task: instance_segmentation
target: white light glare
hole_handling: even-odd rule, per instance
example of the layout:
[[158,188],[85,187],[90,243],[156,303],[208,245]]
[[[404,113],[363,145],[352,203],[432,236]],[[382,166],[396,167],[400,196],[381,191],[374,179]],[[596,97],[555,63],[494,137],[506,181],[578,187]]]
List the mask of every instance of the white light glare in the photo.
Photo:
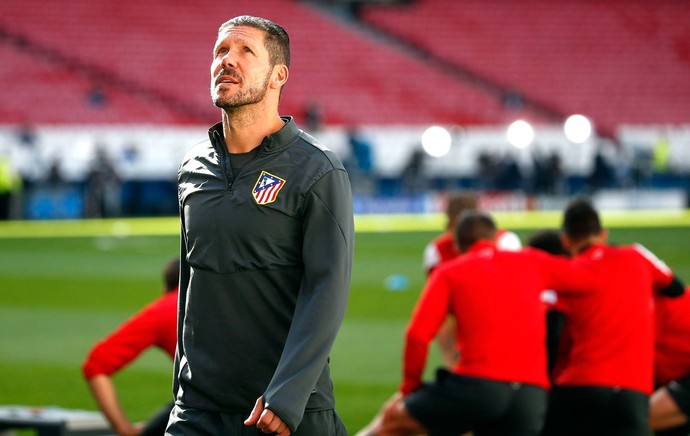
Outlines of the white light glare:
[[510,125],[507,131],[507,138],[510,144],[517,148],[526,148],[531,144],[534,138],[534,131],[531,125],[525,121],[521,120],[517,120]]
[[448,130],[439,126],[432,126],[425,130],[421,138],[422,146],[426,153],[433,157],[440,157],[444,156],[449,152],[451,145],[451,136]]
[[564,124],[564,133],[569,140],[575,143],[583,143],[588,140],[592,132],[592,127],[590,121],[584,115],[573,115],[568,117]]

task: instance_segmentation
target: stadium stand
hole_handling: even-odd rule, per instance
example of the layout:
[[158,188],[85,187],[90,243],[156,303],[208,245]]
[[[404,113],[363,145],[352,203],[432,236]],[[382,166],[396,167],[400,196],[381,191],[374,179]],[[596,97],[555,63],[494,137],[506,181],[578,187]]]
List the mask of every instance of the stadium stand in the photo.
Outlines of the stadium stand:
[[403,6],[363,6],[358,13],[363,21],[431,54],[454,63],[459,68],[470,70],[483,79],[517,91],[525,100],[545,104],[563,113],[585,113],[593,119],[600,129],[612,133],[619,124],[681,123],[688,121],[687,102],[690,98],[690,42],[690,9],[684,1],[647,2],[609,1],[605,2],[560,0],[545,2],[522,0],[498,4],[479,0],[452,2],[442,0],[418,0]]
[[[353,13],[332,0],[237,0],[221,8],[211,0],[171,3],[164,0],[72,0],[64,3],[35,0],[5,0],[0,3],[0,119],[0,155],[10,149],[14,163],[29,185],[42,183],[48,168],[58,167],[67,183],[82,183],[96,148],[104,147],[119,167],[126,184],[171,184],[184,149],[204,138],[206,127],[219,119],[219,111],[211,105],[208,93],[212,41],[222,20],[245,13],[272,18],[286,27],[292,38],[293,56],[290,79],[281,103],[281,113],[295,116],[302,127],[306,125],[305,109],[313,101],[323,107],[322,129],[316,136],[347,160],[349,154],[346,130],[356,125],[371,139],[377,192],[401,193],[403,173],[420,147],[420,136],[430,124],[443,125],[453,131],[453,146],[446,157],[426,160],[424,170],[432,179],[431,189],[485,186],[478,161],[487,155],[500,165],[516,161],[529,177],[536,156],[551,151],[561,159],[567,192],[578,192],[585,185],[595,155],[603,149],[627,187],[659,185],[648,166],[659,143],[668,143],[667,166],[662,186],[690,190],[690,133],[687,103],[690,99],[690,8],[681,0],[648,3],[613,0],[605,2],[555,0],[549,3],[524,0],[497,3],[480,1],[409,0],[397,5],[361,4]],[[575,147],[563,134],[560,124],[571,113],[583,113],[593,120],[597,135],[587,143]],[[535,126],[535,146],[517,151],[506,140],[505,127],[520,117]],[[36,148],[22,147],[16,133],[23,124],[37,127]]]
[[[0,123],[21,122],[29,113],[35,122],[67,123],[132,122],[171,123],[208,122],[216,119],[216,112],[208,103],[208,69],[211,43],[221,19],[247,11],[277,19],[290,31],[293,41],[292,77],[282,103],[284,112],[300,116],[308,101],[319,100],[325,108],[325,122],[329,124],[367,123],[372,124],[412,123],[483,124],[507,120],[502,102],[443,71],[439,71],[387,41],[374,37],[347,21],[337,19],[312,6],[298,2],[279,0],[256,1],[236,1],[219,17],[217,3],[207,0],[172,5],[163,0],[128,1],[116,2],[77,0],[68,3],[33,0],[6,0],[0,6],[0,42],[8,67],[0,69],[2,82],[12,84],[2,105]],[[84,95],[95,86],[105,87],[106,103],[97,111]],[[40,95],[67,102],[59,113],[36,104]],[[38,80],[27,71],[46,71],[58,82]]]

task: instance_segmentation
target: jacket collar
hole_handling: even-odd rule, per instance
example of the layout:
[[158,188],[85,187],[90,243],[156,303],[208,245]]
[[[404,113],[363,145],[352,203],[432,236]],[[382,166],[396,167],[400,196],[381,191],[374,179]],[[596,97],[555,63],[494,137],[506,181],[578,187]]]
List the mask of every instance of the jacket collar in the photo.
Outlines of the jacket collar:
[[[301,131],[291,116],[282,116],[281,118],[285,123],[281,129],[274,133],[264,138],[260,146],[262,151],[268,152],[280,149],[290,144],[300,135]],[[223,131],[222,122],[218,122],[208,130],[209,137],[215,148],[224,146]]]

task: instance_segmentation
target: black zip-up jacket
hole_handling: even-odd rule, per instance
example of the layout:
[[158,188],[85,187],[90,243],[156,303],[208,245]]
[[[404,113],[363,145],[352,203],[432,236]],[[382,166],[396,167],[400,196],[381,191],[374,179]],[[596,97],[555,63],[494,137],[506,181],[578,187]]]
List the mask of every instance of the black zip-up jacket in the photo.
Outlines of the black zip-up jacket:
[[285,127],[263,140],[257,156],[237,174],[233,174],[220,123],[209,129],[209,140],[194,147],[186,154],[178,174],[178,191],[181,215],[181,266],[178,325],[178,348],[175,362],[174,389],[177,402],[183,406],[230,413],[249,413],[261,394],[266,404],[295,431],[305,412],[334,409],[334,398],[328,363],[330,351],[346,311],[352,264],[354,233],[351,192],[348,176],[338,157],[296,126],[291,117],[285,117]]

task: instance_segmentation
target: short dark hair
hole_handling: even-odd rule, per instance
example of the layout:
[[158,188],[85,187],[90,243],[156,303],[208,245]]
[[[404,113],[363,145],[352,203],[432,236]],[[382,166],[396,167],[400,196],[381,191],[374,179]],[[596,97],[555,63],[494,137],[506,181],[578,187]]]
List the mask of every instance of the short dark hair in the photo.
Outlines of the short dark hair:
[[171,292],[179,287],[180,263],[179,257],[174,257],[168,261],[166,265],[163,273],[163,277],[165,289],[166,292]]
[[496,225],[491,216],[487,213],[476,210],[466,210],[460,214],[459,220],[456,227],[455,238],[457,244],[461,251],[465,252],[474,244],[481,240],[487,240],[491,241],[495,236],[497,229]]
[[588,198],[580,197],[571,201],[565,209],[562,226],[563,231],[571,240],[580,241],[592,236],[601,234],[602,229],[598,213]]
[[286,31],[283,27],[272,21],[264,18],[247,15],[241,15],[233,18],[222,24],[218,30],[219,33],[228,27],[250,27],[258,29],[265,33],[264,45],[268,52],[270,61],[272,65],[283,64],[289,68],[290,64],[290,42],[289,37]]
[[528,246],[541,250],[554,255],[567,255],[568,253],[563,244],[559,232],[554,230],[542,230],[534,233],[529,236],[527,243]]
[[446,212],[449,220],[450,221],[457,219],[459,214],[468,209],[478,209],[478,199],[476,193],[469,191],[460,191],[458,192],[454,192],[448,195],[447,200]]

